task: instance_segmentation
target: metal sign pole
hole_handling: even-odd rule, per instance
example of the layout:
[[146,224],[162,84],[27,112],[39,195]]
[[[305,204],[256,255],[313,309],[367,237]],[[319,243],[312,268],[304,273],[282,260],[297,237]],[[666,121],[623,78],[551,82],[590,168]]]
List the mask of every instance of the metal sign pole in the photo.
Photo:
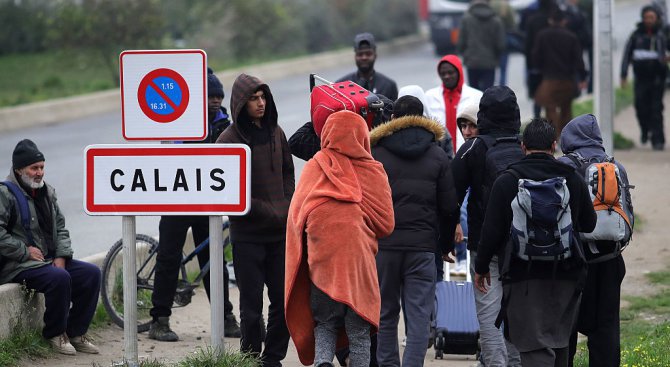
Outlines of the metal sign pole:
[[614,107],[613,66],[612,46],[613,38],[612,25],[613,1],[609,0],[596,0],[594,3],[594,22],[595,48],[594,63],[595,97],[595,105],[594,111],[599,121],[603,139],[603,144],[608,155],[613,155],[613,129]]
[[210,274],[211,312],[211,345],[216,351],[224,351],[224,291],[223,287],[227,286],[224,282],[224,277],[223,262],[224,257],[223,244],[223,225],[222,216],[209,216],[210,257]]
[[136,220],[135,216],[122,216],[122,223],[123,259],[123,267],[124,281],[123,285],[124,305],[124,355],[125,361],[129,367],[138,367],[137,326],[137,279],[136,275],[137,271],[136,266]]

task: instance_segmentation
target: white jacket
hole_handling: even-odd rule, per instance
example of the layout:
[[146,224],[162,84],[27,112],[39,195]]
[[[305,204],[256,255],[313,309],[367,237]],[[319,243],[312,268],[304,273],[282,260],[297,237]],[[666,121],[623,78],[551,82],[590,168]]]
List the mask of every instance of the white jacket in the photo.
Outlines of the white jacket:
[[[430,115],[444,125],[449,130],[446,124],[445,102],[443,96],[443,86],[441,85],[425,92],[427,103],[427,107]],[[478,106],[483,93],[476,89],[466,85],[462,86],[460,101],[457,106],[456,117],[467,106],[470,104],[475,104]],[[465,140],[457,126],[456,127],[456,152],[465,141]],[[456,124],[456,120],[450,123]]]

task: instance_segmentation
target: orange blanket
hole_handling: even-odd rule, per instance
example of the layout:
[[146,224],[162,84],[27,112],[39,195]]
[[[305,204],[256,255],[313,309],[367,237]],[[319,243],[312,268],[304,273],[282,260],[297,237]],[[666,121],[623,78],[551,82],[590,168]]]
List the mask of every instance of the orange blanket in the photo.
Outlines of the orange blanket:
[[[375,259],[378,246],[376,239],[390,235],[394,228],[393,207],[388,179],[382,165],[374,160],[370,154],[369,133],[364,119],[353,112],[341,111],[330,116],[326,122],[321,137],[322,149],[305,166],[291,202],[287,226],[285,296],[286,322],[302,363],[309,366],[313,363],[315,350],[314,323],[310,306],[310,284],[313,283],[333,299],[348,306],[371,324],[374,332],[378,329],[380,313],[380,298]],[[344,330],[340,330],[339,343],[346,343]]]

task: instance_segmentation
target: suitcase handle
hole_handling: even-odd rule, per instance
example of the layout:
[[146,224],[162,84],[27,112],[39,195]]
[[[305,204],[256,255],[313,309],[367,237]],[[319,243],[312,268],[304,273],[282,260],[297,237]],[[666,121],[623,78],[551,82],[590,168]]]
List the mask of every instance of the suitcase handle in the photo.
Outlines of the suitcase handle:
[[316,85],[316,81],[318,81],[324,84],[333,84],[332,82],[325,79],[321,77],[316,74],[312,73],[311,72],[309,76],[310,84],[310,93]]

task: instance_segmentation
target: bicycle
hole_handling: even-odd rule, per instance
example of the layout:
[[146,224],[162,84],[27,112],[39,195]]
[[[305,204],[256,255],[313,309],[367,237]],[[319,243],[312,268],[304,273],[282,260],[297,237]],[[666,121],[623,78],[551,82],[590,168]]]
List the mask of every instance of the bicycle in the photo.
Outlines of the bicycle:
[[[149,313],[152,307],[152,295],[154,287],[154,279],[157,253],[159,245],[158,241],[150,236],[142,234],[136,235],[137,289],[137,326],[138,332],[144,332],[149,330],[152,318]],[[102,302],[113,323],[123,328],[124,324],[123,315],[123,244],[121,239],[114,243],[106,255],[102,268],[102,283],[101,290]],[[201,251],[209,245],[209,237],[197,246],[187,255],[183,255],[180,267],[177,290],[174,299],[173,308],[184,307],[190,303],[195,290],[200,284],[203,278],[209,271],[209,261],[204,264],[193,281],[189,281],[186,266]],[[226,220],[223,225],[224,234],[223,239],[224,248],[230,244],[229,228],[230,222]]]

